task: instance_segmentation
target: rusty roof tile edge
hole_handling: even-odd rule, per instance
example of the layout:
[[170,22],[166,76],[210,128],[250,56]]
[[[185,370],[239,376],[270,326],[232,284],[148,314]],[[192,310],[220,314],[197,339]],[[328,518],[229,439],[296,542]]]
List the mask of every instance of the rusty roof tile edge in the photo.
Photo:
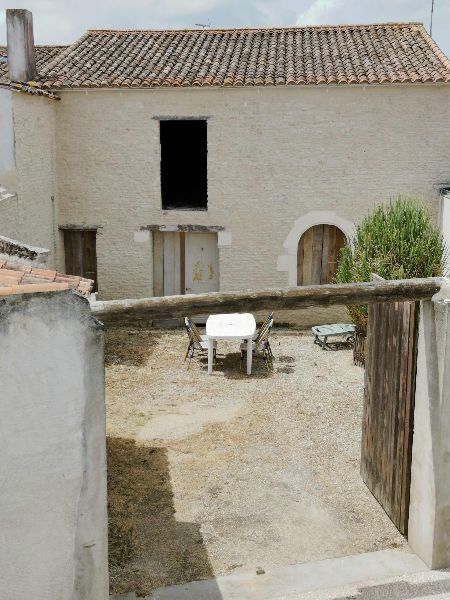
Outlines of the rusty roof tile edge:
[[38,84],[35,82],[20,83],[18,82],[8,82],[0,81],[0,88],[4,89],[8,89],[13,92],[24,93],[37,96],[46,97],[53,100],[60,100],[61,98],[57,94],[50,90],[44,89]]

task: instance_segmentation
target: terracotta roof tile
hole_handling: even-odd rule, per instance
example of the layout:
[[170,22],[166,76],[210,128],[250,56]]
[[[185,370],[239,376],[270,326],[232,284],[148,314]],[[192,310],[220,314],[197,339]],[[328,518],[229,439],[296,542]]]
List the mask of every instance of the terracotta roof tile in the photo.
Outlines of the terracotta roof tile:
[[[59,99],[56,95],[33,82],[22,83],[10,81],[8,76],[7,59],[7,48],[4,46],[0,46],[0,87],[5,87],[18,92],[23,92],[35,95],[45,95],[55,99]],[[67,48],[67,46],[56,45],[58,46],[35,46],[36,64],[38,73],[42,70],[44,66],[53,60],[62,49]]]
[[382,24],[273,28],[182,30],[90,30],[69,47],[37,47],[39,79],[36,85],[42,89],[93,87],[134,87],[267,86],[337,84],[369,84],[450,82],[450,63],[420,23],[390,23]]
[[17,288],[19,293],[27,291],[48,291],[71,288],[83,295],[87,296],[91,293],[94,283],[92,280],[76,276],[61,274],[53,270],[42,269],[33,267],[29,265],[17,263],[13,261],[8,261],[0,260],[0,295],[6,295],[5,288]]
[[33,293],[59,291],[69,289],[69,285],[61,283],[44,283],[46,284],[32,285],[14,285],[6,287],[2,287],[0,284],[0,296],[15,295],[13,294]]

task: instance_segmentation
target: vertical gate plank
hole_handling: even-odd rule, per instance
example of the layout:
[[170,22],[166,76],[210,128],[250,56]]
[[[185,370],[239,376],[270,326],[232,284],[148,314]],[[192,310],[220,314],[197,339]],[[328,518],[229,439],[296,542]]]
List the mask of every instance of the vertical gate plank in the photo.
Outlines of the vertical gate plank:
[[402,481],[403,496],[404,500],[403,505],[402,521],[405,532],[407,534],[409,511],[408,511],[410,499],[411,467],[414,420],[414,408],[417,362],[417,349],[420,306],[418,302],[410,302],[410,315],[407,332],[408,339],[409,343],[407,355],[407,362],[408,366],[407,370],[405,386],[405,393],[407,400],[405,414],[405,441],[402,460],[405,467],[403,474]]
[[303,268],[302,285],[311,285],[312,257],[313,228],[309,228],[304,234],[304,240],[303,244],[304,248],[303,255]]
[[88,278],[94,280],[93,292],[98,291],[97,278],[96,230],[71,229],[64,229],[64,236],[65,267],[66,273]]
[[330,226],[329,231],[329,248],[327,262],[327,283],[331,283],[334,276],[335,270],[335,256],[336,240],[337,228],[333,226]]
[[299,286],[303,285],[303,272],[304,250],[304,235],[302,235],[299,241],[297,252],[297,285]]
[[333,226],[327,225],[323,225],[323,239],[322,252],[321,265],[320,284],[324,284],[329,283],[328,278],[328,267],[330,252],[331,251],[329,241],[330,243],[330,229],[333,229]]
[[153,234],[153,296],[164,296],[164,267],[163,258],[164,254],[163,233],[159,231],[154,231]]
[[73,271],[74,260],[73,245],[73,236],[71,231],[64,231],[64,241],[65,263],[65,269],[66,273],[71,274],[75,274]]
[[186,288],[185,277],[186,273],[185,266],[185,244],[186,236],[185,232],[180,232],[180,240],[179,245],[180,243],[180,294],[184,295],[186,292]]
[[312,254],[311,277],[311,284],[316,285],[321,283],[322,261],[323,250],[324,234],[324,225],[318,225],[313,227]]
[[84,263],[83,268],[84,276],[94,281],[93,291],[97,291],[98,287],[97,282],[97,264],[96,241],[96,231],[83,231],[83,259]]

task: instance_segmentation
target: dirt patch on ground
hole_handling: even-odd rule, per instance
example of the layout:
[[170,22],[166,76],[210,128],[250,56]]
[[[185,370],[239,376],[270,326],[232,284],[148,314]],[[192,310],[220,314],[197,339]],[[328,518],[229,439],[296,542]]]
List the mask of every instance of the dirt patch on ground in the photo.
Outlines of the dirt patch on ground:
[[115,328],[107,332],[107,425],[109,437],[109,491],[112,592],[137,591],[142,597],[156,587],[227,574],[244,568],[296,563],[404,545],[404,541],[361,481],[359,474],[362,396],[362,369],[353,366],[349,348],[326,353],[312,343],[312,337],[292,330],[276,330],[273,336],[274,366],[268,374],[263,361],[256,361],[251,377],[240,372],[237,344],[220,343],[218,360],[212,377],[206,374],[206,360],[195,360],[188,371],[183,361],[187,339],[182,331]]

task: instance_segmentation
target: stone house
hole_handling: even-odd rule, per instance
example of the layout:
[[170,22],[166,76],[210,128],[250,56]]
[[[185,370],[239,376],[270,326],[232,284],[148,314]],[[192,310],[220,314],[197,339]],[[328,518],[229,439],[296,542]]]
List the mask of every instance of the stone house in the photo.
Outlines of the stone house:
[[0,234],[50,249],[49,267],[97,280],[99,298],[106,299],[331,282],[338,252],[355,225],[375,205],[398,195],[416,196],[430,206],[438,222],[445,226],[442,215],[449,215],[445,191],[450,181],[450,63],[419,23],[274,28],[183,30],[90,30],[70,46],[34,46],[31,14],[26,11],[7,10],[8,49],[2,49],[0,61],[0,113],[2,136],[0,152]]

